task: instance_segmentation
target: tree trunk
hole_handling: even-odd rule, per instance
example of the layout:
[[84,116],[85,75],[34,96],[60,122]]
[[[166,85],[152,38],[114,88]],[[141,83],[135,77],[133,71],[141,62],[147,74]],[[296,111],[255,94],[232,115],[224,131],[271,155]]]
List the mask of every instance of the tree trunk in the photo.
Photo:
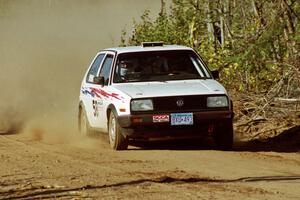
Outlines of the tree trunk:
[[288,45],[290,48],[290,53],[291,55],[295,55],[297,52],[296,45],[295,41],[291,40],[292,36],[293,38],[295,34],[295,26],[293,20],[292,14],[288,4],[286,0],[282,0],[282,7],[284,10],[284,16],[286,23],[286,37]]
[[210,42],[213,43],[214,43],[215,39],[215,34],[212,20],[211,11],[211,7],[210,0],[207,0],[206,3],[206,13],[207,23],[206,21],[207,25],[208,37]]
[[195,24],[196,18],[195,15],[192,19],[192,20],[189,24],[189,39],[190,45],[194,48],[195,48],[199,45],[198,44],[195,34],[196,34],[196,29]]
[[219,10],[220,20],[220,41],[222,48],[225,43],[225,27],[224,16],[224,12],[223,5],[218,5],[220,6]]

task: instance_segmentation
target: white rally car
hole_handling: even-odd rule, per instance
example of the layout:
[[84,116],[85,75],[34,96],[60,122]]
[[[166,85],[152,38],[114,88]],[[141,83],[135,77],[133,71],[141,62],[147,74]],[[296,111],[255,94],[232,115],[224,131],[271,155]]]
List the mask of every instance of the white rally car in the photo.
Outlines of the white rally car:
[[222,85],[213,78],[218,78],[218,71],[210,71],[201,58],[192,48],[175,45],[165,45],[161,43],[144,43],[140,46],[121,47],[105,49],[97,54],[89,67],[82,81],[79,104],[79,126],[80,132],[86,135],[96,132],[108,133],[111,147],[116,150],[122,150],[127,149],[130,140],[140,140],[174,138],[195,138],[205,135],[213,136],[215,143],[220,149],[227,150],[231,148],[233,140],[233,128],[232,123],[233,117],[232,104],[226,91]]

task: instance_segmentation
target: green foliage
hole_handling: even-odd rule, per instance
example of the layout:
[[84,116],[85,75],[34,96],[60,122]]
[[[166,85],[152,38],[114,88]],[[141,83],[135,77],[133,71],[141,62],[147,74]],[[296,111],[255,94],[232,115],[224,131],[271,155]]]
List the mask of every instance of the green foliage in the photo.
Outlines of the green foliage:
[[123,32],[121,40],[122,45],[138,45],[144,41],[163,41],[168,44],[178,44],[190,46],[197,50],[212,69],[218,69],[221,73],[222,82],[231,87],[240,90],[253,90],[257,91],[266,90],[285,73],[288,65],[282,63],[295,63],[294,61],[299,58],[299,51],[300,43],[299,34],[300,26],[299,22],[300,10],[300,2],[293,0],[281,0],[267,1],[253,0],[249,1],[235,0],[214,1],[204,0],[173,0],[169,11],[165,7],[163,2],[161,11],[155,20],[151,20],[149,9],[144,12],[139,23],[134,22],[134,31],[127,42],[125,39],[127,33]]

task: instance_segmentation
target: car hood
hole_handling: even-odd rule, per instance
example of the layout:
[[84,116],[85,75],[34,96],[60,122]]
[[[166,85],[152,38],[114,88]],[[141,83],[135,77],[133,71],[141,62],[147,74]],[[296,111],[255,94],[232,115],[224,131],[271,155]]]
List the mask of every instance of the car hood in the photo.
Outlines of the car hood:
[[204,80],[191,80],[177,81],[155,82],[149,82],[129,83],[115,84],[114,87],[119,90],[128,95],[132,98],[145,98],[150,97],[173,96],[180,96],[193,95],[216,94],[227,94],[226,90],[220,83],[215,80],[211,79]]

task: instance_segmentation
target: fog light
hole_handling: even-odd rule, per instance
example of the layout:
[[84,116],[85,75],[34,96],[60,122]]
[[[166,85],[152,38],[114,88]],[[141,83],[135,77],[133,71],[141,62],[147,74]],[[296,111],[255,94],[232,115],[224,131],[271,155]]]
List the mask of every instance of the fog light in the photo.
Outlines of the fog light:
[[133,118],[132,121],[134,123],[142,123],[143,121],[143,119],[141,118]]

